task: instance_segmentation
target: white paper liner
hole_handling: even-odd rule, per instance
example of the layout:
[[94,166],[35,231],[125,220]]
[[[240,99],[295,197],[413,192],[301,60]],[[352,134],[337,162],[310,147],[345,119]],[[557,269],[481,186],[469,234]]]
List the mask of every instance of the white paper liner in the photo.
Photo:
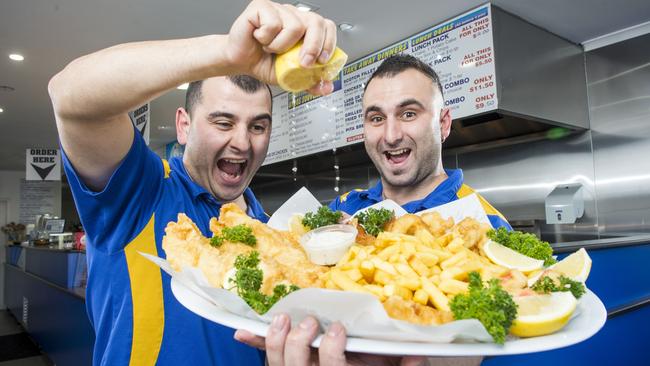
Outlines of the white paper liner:
[[[186,286],[196,294],[216,305],[234,314],[250,319],[270,323],[274,315],[280,313],[288,314],[294,324],[299,322],[306,316],[313,316],[318,319],[323,329],[333,322],[338,321],[344,325],[349,336],[370,339],[406,342],[447,343],[456,341],[471,342],[492,342],[492,338],[478,320],[472,319],[456,321],[437,326],[422,326],[390,318],[377,298],[369,294],[314,288],[307,288],[298,290],[281,299],[265,315],[259,315],[242,299],[231,291],[210,286],[200,270],[196,268],[185,268],[180,272],[175,272],[164,259],[147,254],[141,253],[145,257],[155,263],[171,276]],[[303,187],[278,209],[269,221],[269,226],[279,230],[288,230],[288,221],[292,215],[298,213],[303,214],[317,210],[320,204],[307,189]],[[443,218],[452,217],[456,223],[469,216],[480,222],[490,224],[489,220],[477,196],[473,194],[456,201],[417,213],[421,214],[434,211],[439,212]],[[398,218],[406,213],[395,201],[385,200],[370,207],[392,209]],[[571,318],[578,316],[580,305]]]
[[274,315],[280,313],[289,314],[293,324],[299,322],[308,315],[316,317],[323,328],[327,328],[333,321],[340,321],[345,327],[349,336],[361,338],[396,341],[447,343],[457,340],[472,340],[482,342],[490,342],[493,340],[479,321],[473,319],[457,321],[438,326],[421,326],[390,318],[377,298],[368,294],[313,288],[306,288],[295,291],[280,300],[265,315],[259,315],[246,304],[241,298],[231,291],[209,286],[201,271],[195,268],[184,268],[182,272],[173,271],[166,260],[144,253],[140,253],[156,264],[171,276],[200,296],[234,314],[251,319],[270,323]]
[[285,231],[289,230],[288,224],[291,217],[295,214],[304,214],[308,212],[315,212],[321,205],[319,201],[304,187],[302,187],[283,204],[280,206],[270,218],[267,225],[277,230]]

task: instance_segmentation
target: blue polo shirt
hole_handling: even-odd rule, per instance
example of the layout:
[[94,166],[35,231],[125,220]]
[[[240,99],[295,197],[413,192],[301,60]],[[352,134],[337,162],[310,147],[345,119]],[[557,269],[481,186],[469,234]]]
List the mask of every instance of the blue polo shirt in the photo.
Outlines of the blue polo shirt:
[[[468,186],[463,183],[463,174],[461,169],[450,169],[445,171],[448,177],[429,194],[423,199],[409,202],[401,206],[409,213],[415,213],[427,209],[439,206],[467,196],[474,193],[478,196],[480,202],[494,228],[503,227],[512,230],[510,225],[502,214],[499,212],[481,196]],[[330,203],[329,207],[333,210],[338,210],[343,211],[349,214],[353,214],[357,211],[370,206],[383,200],[382,194],[383,190],[381,180],[373,187],[366,190],[357,190],[351,191],[340,196]]]
[[[88,279],[86,293],[86,307],[96,335],[93,357],[93,365],[264,365],[264,353],[234,340],[234,330],[204,319],[183,307],[173,296],[170,286],[170,276],[137,252],[142,252],[165,257],[162,245],[163,230],[170,221],[177,221],[177,213],[185,213],[194,221],[205,236],[210,236],[209,221],[211,217],[218,217],[221,204],[206,190],[191,180],[180,158],[173,158],[168,162],[160,158],[146,146],[141,134],[135,130],[135,138],[129,152],[101,192],[93,192],[81,182],[67,156],[63,154],[64,167],[87,238]],[[251,190],[247,189],[244,194],[251,216],[266,223],[267,217]]]

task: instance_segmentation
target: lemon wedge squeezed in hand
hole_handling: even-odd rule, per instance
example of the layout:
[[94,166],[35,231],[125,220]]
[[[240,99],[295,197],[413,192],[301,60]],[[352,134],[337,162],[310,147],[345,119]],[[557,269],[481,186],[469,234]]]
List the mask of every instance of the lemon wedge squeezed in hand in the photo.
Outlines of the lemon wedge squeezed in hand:
[[513,301],[518,305],[517,316],[509,332],[520,337],[530,337],[550,334],[559,330],[567,324],[577,305],[577,301],[571,292],[555,292],[548,294],[513,297]]
[[542,268],[544,261],[529,257],[500,244],[489,239],[483,247],[485,254],[493,263],[511,269],[516,269],[523,272],[531,272],[536,270]]
[[275,63],[275,71],[277,80],[280,87],[286,91],[295,92],[306,90],[322,81],[330,81],[336,78],[336,77],[347,61],[348,55],[337,47],[329,61],[323,64],[317,62],[306,69],[300,65],[300,52],[303,42],[301,41],[287,51],[276,56]]

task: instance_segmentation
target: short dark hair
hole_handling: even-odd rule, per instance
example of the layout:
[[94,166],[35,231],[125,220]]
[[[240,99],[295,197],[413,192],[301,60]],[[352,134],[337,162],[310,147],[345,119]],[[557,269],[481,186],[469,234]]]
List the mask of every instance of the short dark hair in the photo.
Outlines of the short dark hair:
[[[248,75],[235,75],[227,77],[230,81],[244,91],[248,93],[252,94],[264,87],[266,87],[272,101],[272,93],[270,87],[266,84]],[[198,103],[200,103],[202,98],[202,88],[203,80],[190,82],[186,93],[185,104],[185,109],[191,116],[193,107]]]
[[444,99],[441,82],[437,74],[429,65],[417,58],[411,55],[402,54],[398,54],[386,58],[374,72],[364,86],[364,93],[371,81],[375,78],[393,77],[402,72],[409,69],[414,69],[422,73],[432,81]]

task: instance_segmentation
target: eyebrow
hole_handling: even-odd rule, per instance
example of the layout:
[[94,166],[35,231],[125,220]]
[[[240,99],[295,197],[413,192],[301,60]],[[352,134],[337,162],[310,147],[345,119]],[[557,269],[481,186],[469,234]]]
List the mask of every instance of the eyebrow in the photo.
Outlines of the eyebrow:
[[[231,113],[219,111],[216,111],[209,114],[208,117],[209,120],[214,120],[220,118],[224,118],[233,120],[237,118],[236,117],[235,115]],[[272,121],[272,116],[268,113],[262,113],[252,118],[252,121],[256,121],[267,120]]]
[[272,120],[272,116],[268,113],[263,113],[256,116],[251,120],[253,121],[257,121],[268,120],[270,123]]
[[416,100],[416,99],[411,98],[403,101],[398,105],[398,108],[403,108],[410,105],[415,105],[422,109],[424,109],[425,108],[423,104]]
[[208,119],[212,120],[220,118],[233,119],[235,119],[235,115],[231,113],[219,111],[214,111],[216,112],[213,112],[208,115]]
[[[420,102],[412,97],[401,102],[397,105],[397,108],[403,108],[411,105],[415,105],[422,109],[425,109],[424,105]],[[375,105],[370,105],[365,111],[364,115],[366,118],[368,114],[372,112],[376,112],[383,113],[383,111],[380,107]]]
[[367,117],[369,113],[374,112],[376,112],[383,113],[382,109],[378,106],[374,105],[372,105],[365,109],[364,117]]

